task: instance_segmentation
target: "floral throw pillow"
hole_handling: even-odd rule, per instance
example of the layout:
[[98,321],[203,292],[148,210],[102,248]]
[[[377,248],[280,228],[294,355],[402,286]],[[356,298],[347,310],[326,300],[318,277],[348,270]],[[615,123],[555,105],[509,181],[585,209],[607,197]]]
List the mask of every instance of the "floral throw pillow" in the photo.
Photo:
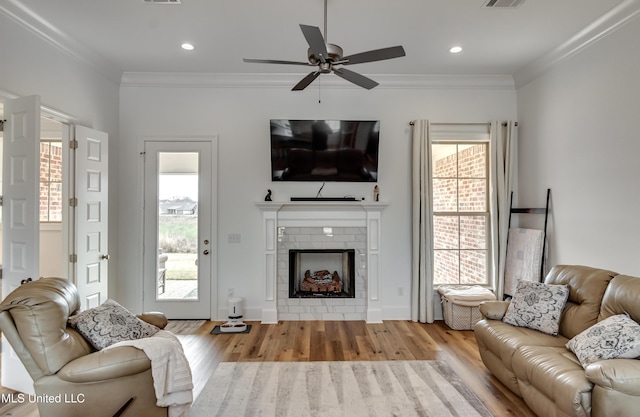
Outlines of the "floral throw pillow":
[[97,307],[85,310],[73,316],[69,317],[68,323],[79,332],[95,349],[100,350],[120,341],[138,339],[151,336],[159,331],[159,328],[143,321],[138,318],[115,301],[108,299],[101,305]]
[[520,280],[517,284],[515,293],[503,319],[504,322],[515,326],[524,327],[540,331],[554,336],[558,334],[560,319],[569,294],[569,287],[565,285],[550,285],[538,282]]
[[619,358],[636,358],[640,356],[640,325],[628,316],[628,314],[620,314],[608,318],[588,328],[570,340],[566,346],[569,349],[576,355],[583,367],[593,362],[600,360]]

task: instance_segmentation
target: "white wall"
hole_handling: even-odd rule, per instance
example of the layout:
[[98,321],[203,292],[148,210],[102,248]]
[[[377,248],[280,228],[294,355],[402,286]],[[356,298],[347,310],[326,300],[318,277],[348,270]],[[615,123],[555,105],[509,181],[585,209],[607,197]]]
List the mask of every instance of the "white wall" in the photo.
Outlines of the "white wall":
[[67,270],[68,266],[66,260],[63,256],[63,249],[62,245],[63,239],[60,223],[54,223],[50,224],[40,223],[40,272],[39,276],[48,277],[67,277]]
[[547,187],[551,187],[550,264],[581,264],[610,269],[624,274],[640,275],[638,256],[640,252],[640,217],[637,212],[640,205],[640,166],[638,161],[640,154],[639,126],[640,102],[640,55],[637,50],[640,37],[640,19],[636,19],[517,90],[520,140],[519,200],[521,206],[537,206],[544,203],[544,194]]
[[[219,307],[225,307],[227,287],[235,288],[235,296],[245,297],[245,309],[259,311],[262,304],[261,233],[261,214],[253,202],[262,201],[267,189],[272,189],[274,200],[286,201],[291,196],[315,196],[321,183],[271,183],[270,176],[269,118],[330,119],[379,119],[381,123],[380,154],[380,178],[381,200],[391,203],[382,216],[381,294],[386,319],[408,319],[410,302],[410,200],[410,120],[424,118],[439,122],[481,122],[516,118],[515,88],[437,88],[379,88],[369,91],[323,84],[319,104],[317,83],[302,92],[291,92],[288,86],[261,87],[219,86],[207,84],[184,86],[141,85],[132,83],[123,85],[120,94],[120,147],[116,158],[120,160],[119,195],[119,242],[118,299],[133,311],[140,308],[142,301],[140,260],[142,256],[142,224],[141,220],[142,186],[142,144],[145,137],[159,136],[180,137],[218,135],[218,253]],[[361,195],[371,200],[373,184],[350,184],[326,183],[323,196]],[[241,233],[241,244],[227,244],[228,233]],[[402,288],[403,296],[398,296],[398,288]]]
[[[73,116],[74,122],[110,133],[110,152],[116,153],[118,138],[118,83],[102,75],[88,64],[70,56],[59,48],[44,40],[0,13],[0,89],[19,96],[40,95],[42,105]],[[115,187],[110,191],[110,247],[115,247],[115,228],[117,224],[117,191]],[[117,158],[111,158],[110,163],[110,179],[116,184],[118,172]],[[114,277],[117,259],[112,258],[110,276]],[[115,279],[110,279],[110,292],[115,293]]]

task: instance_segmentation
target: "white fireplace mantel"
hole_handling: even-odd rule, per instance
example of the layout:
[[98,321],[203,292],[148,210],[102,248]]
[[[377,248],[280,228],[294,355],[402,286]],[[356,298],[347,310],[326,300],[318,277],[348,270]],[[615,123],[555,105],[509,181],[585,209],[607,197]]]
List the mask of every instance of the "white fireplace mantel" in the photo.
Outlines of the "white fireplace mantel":
[[262,313],[262,323],[278,323],[277,279],[278,227],[366,227],[367,233],[366,322],[371,323],[382,323],[382,309],[379,297],[379,271],[381,212],[390,204],[385,202],[345,201],[332,202],[326,201],[297,201],[293,202],[258,202],[254,204],[262,211],[263,219],[263,252],[262,256],[264,272],[264,299]]

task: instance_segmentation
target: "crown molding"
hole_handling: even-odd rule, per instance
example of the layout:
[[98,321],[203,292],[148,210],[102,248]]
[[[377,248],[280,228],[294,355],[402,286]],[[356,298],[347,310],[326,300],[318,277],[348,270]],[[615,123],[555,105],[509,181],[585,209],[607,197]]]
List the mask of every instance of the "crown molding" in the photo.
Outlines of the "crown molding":
[[35,12],[19,2],[18,0],[4,0],[0,5],[0,13],[5,15],[13,21],[31,32],[74,59],[88,66],[115,84],[119,84],[122,75],[122,71],[100,55],[95,52],[79,41],[72,38],[62,31],[58,29],[44,19]]
[[[194,88],[290,88],[298,82],[306,74],[289,74],[245,73],[241,74],[201,73],[132,72],[126,72],[122,74],[121,87],[161,87]],[[511,90],[516,89],[511,75],[449,75],[427,74],[423,75],[407,74],[394,75],[388,74],[376,74],[370,76],[381,84],[375,89],[504,89]],[[360,89],[360,87],[345,81],[338,77],[332,75],[321,77],[322,88],[349,89]]]
[[516,88],[520,88],[537,78],[556,65],[570,58],[584,49],[590,46],[640,16],[640,0],[625,0],[597,19],[592,22],[565,42],[535,60],[514,74],[514,79]]

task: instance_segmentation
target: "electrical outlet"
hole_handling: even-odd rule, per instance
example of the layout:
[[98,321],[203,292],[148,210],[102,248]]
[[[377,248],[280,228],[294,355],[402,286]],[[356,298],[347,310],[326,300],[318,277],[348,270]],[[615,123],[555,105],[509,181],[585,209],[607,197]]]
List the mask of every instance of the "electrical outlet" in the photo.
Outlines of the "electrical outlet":
[[241,234],[239,233],[229,233],[227,236],[227,242],[230,243],[241,243]]
[[228,288],[228,289],[227,293],[228,297],[233,297],[234,295],[234,289],[232,288]]

